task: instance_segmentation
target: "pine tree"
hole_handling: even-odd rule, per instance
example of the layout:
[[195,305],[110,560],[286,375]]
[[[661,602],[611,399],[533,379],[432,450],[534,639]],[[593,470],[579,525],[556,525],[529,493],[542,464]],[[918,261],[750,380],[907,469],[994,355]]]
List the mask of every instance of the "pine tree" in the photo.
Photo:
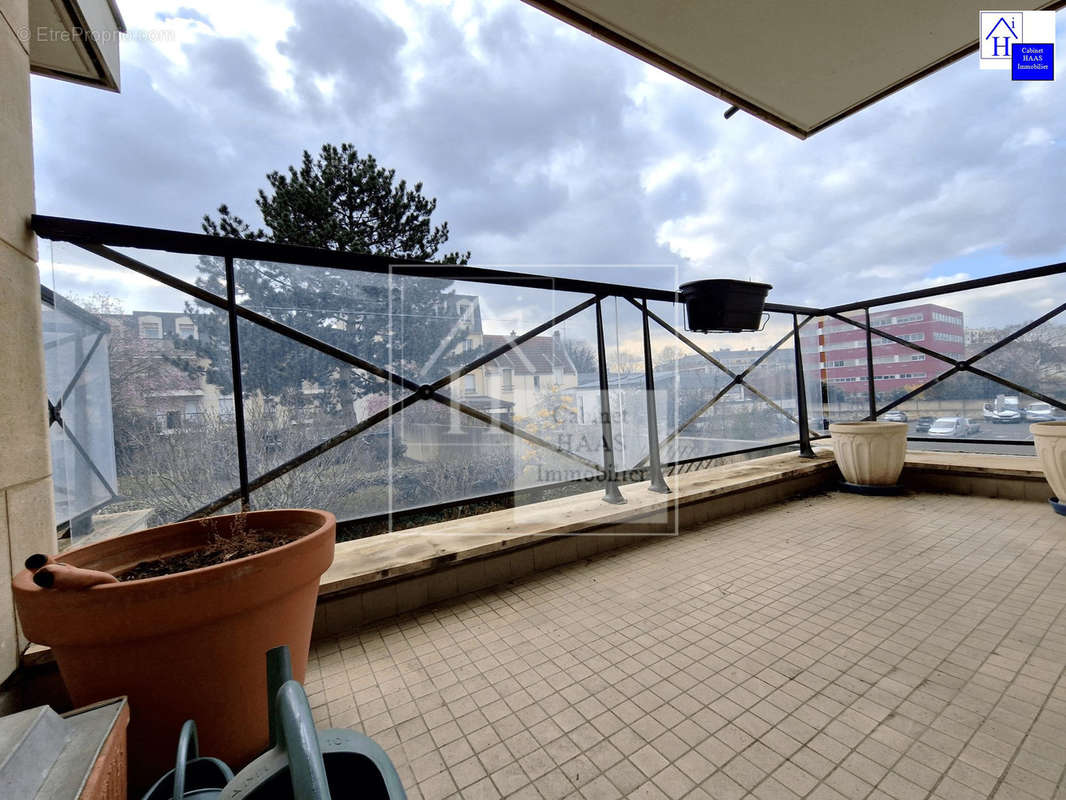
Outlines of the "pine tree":
[[[437,200],[422,195],[422,184],[395,180],[395,170],[381,168],[372,155],[360,157],[353,144],[324,145],[316,157],[304,151],[300,165],[266,175],[269,188],[260,190],[256,202],[266,228],[254,228],[221,204],[217,219],[205,214],[201,227],[208,234],[447,264],[466,264],[470,253],[453,252],[437,257],[449,234],[447,223],[432,224]],[[246,307],[421,383],[445,373],[454,359],[446,354],[436,360],[433,374],[421,374],[424,366],[455,328],[458,316],[451,281],[431,278],[412,278],[256,261],[237,261],[235,268],[239,301]],[[353,398],[390,389],[379,379],[245,321],[240,324],[244,393],[259,392],[288,406],[304,405],[311,397],[317,406],[350,411]],[[226,316],[219,310],[204,304],[200,311],[203,348],[210,361],[208,380],[228,389],[230,372]],[[200,260],[198,285],[222,296],[226,292],[222,259],[204,257]]]

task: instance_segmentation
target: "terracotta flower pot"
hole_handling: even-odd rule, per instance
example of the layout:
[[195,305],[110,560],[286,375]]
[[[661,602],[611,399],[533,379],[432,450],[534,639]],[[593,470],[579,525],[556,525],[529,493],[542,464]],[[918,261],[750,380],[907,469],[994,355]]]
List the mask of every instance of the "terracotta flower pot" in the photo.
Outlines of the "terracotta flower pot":
[[[74,706],[127,694],[132,712],[129,733],[130,785],[141,788],[173,766],[174,749],[184,719],[196,719],[203,753],[220,758],[237,769],[267,747],[265,651],[275,646],[289,645],[296,679],[303,681],[320,576],[333,561],[336,521],[331,513],[314,510],[268,510],[246,514],[250,529],[282,529],[304,535],[277,548],[217,565],[164,576],[63,591],[36,586],[28,569],[13,578],[14,596],[25,633],[31,641],[51,646]],[[69,551],[62,558],[69,564],[116,573],[145,561],[197,549],[215,534],[233,531],[238,514],[157,527]]]
[[897,483],[903,467],[906,449],[907,424],[898,422],[860,422],[833,423],[829,427],[833,443],[833,448],[837,464],[846,481],[852,484],[864,486],[891,486]]
[[1059,502],[1066,502],[1066,422],[1037,422],[1028,427],[1033,435],[1037,454],[1046,479]]

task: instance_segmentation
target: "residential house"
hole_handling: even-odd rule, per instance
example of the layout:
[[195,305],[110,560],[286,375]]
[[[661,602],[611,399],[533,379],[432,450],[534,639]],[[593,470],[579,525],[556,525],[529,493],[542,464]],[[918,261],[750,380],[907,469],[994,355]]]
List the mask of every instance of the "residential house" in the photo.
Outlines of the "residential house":
[[[480,369],[463,377],[462,396],[483,395],[512,403],[514,415],[518,418],[527,417],[534,413],[547,391],[573,388],[578,385],[577,371],[564,346],[559,332],[552,335],[535,337],[508,351]],[[509,336],[484,334],[471,336],[470,340],[487,352],[502,346],[513,338]]]
[[135,311],[129,314],[104,314],[99,316],[112,328],[112,384],[118,403],[154,416],[158,430],[165,434],[200,424],[206,414],[232,415],[234,398],[205,380],[202,369],[203,361],[188,344],[200,338],[199,326],[191,316],[180,312]]

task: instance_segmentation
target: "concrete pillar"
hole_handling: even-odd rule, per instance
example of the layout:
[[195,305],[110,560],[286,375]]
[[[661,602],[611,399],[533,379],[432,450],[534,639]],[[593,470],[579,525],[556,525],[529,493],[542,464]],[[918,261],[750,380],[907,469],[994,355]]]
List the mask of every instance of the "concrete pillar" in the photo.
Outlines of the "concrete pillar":
[[4,325],[0,341],[0,584],[0,681],[15,669],[24,642],[18,634],[9,577],[32,552],[54,552],[56,546],[47,417],[36,240],[27,226],[34,207],[29,58],[25,33],[28,29],[28,0],[0,0],[0,209],[0,319]]

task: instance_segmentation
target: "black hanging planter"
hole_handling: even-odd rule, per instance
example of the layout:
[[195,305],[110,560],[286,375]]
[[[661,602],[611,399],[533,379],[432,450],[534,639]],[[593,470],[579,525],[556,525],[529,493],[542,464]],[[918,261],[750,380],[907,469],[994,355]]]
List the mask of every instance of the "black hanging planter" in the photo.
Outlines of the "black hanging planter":
[[772,286],[768,284],[729,279],[708,279],[686,283],[680,286],[680,296],[686,307],[687,330],[699,332],[737,332],[761,329],[763,310],[766,297]]

